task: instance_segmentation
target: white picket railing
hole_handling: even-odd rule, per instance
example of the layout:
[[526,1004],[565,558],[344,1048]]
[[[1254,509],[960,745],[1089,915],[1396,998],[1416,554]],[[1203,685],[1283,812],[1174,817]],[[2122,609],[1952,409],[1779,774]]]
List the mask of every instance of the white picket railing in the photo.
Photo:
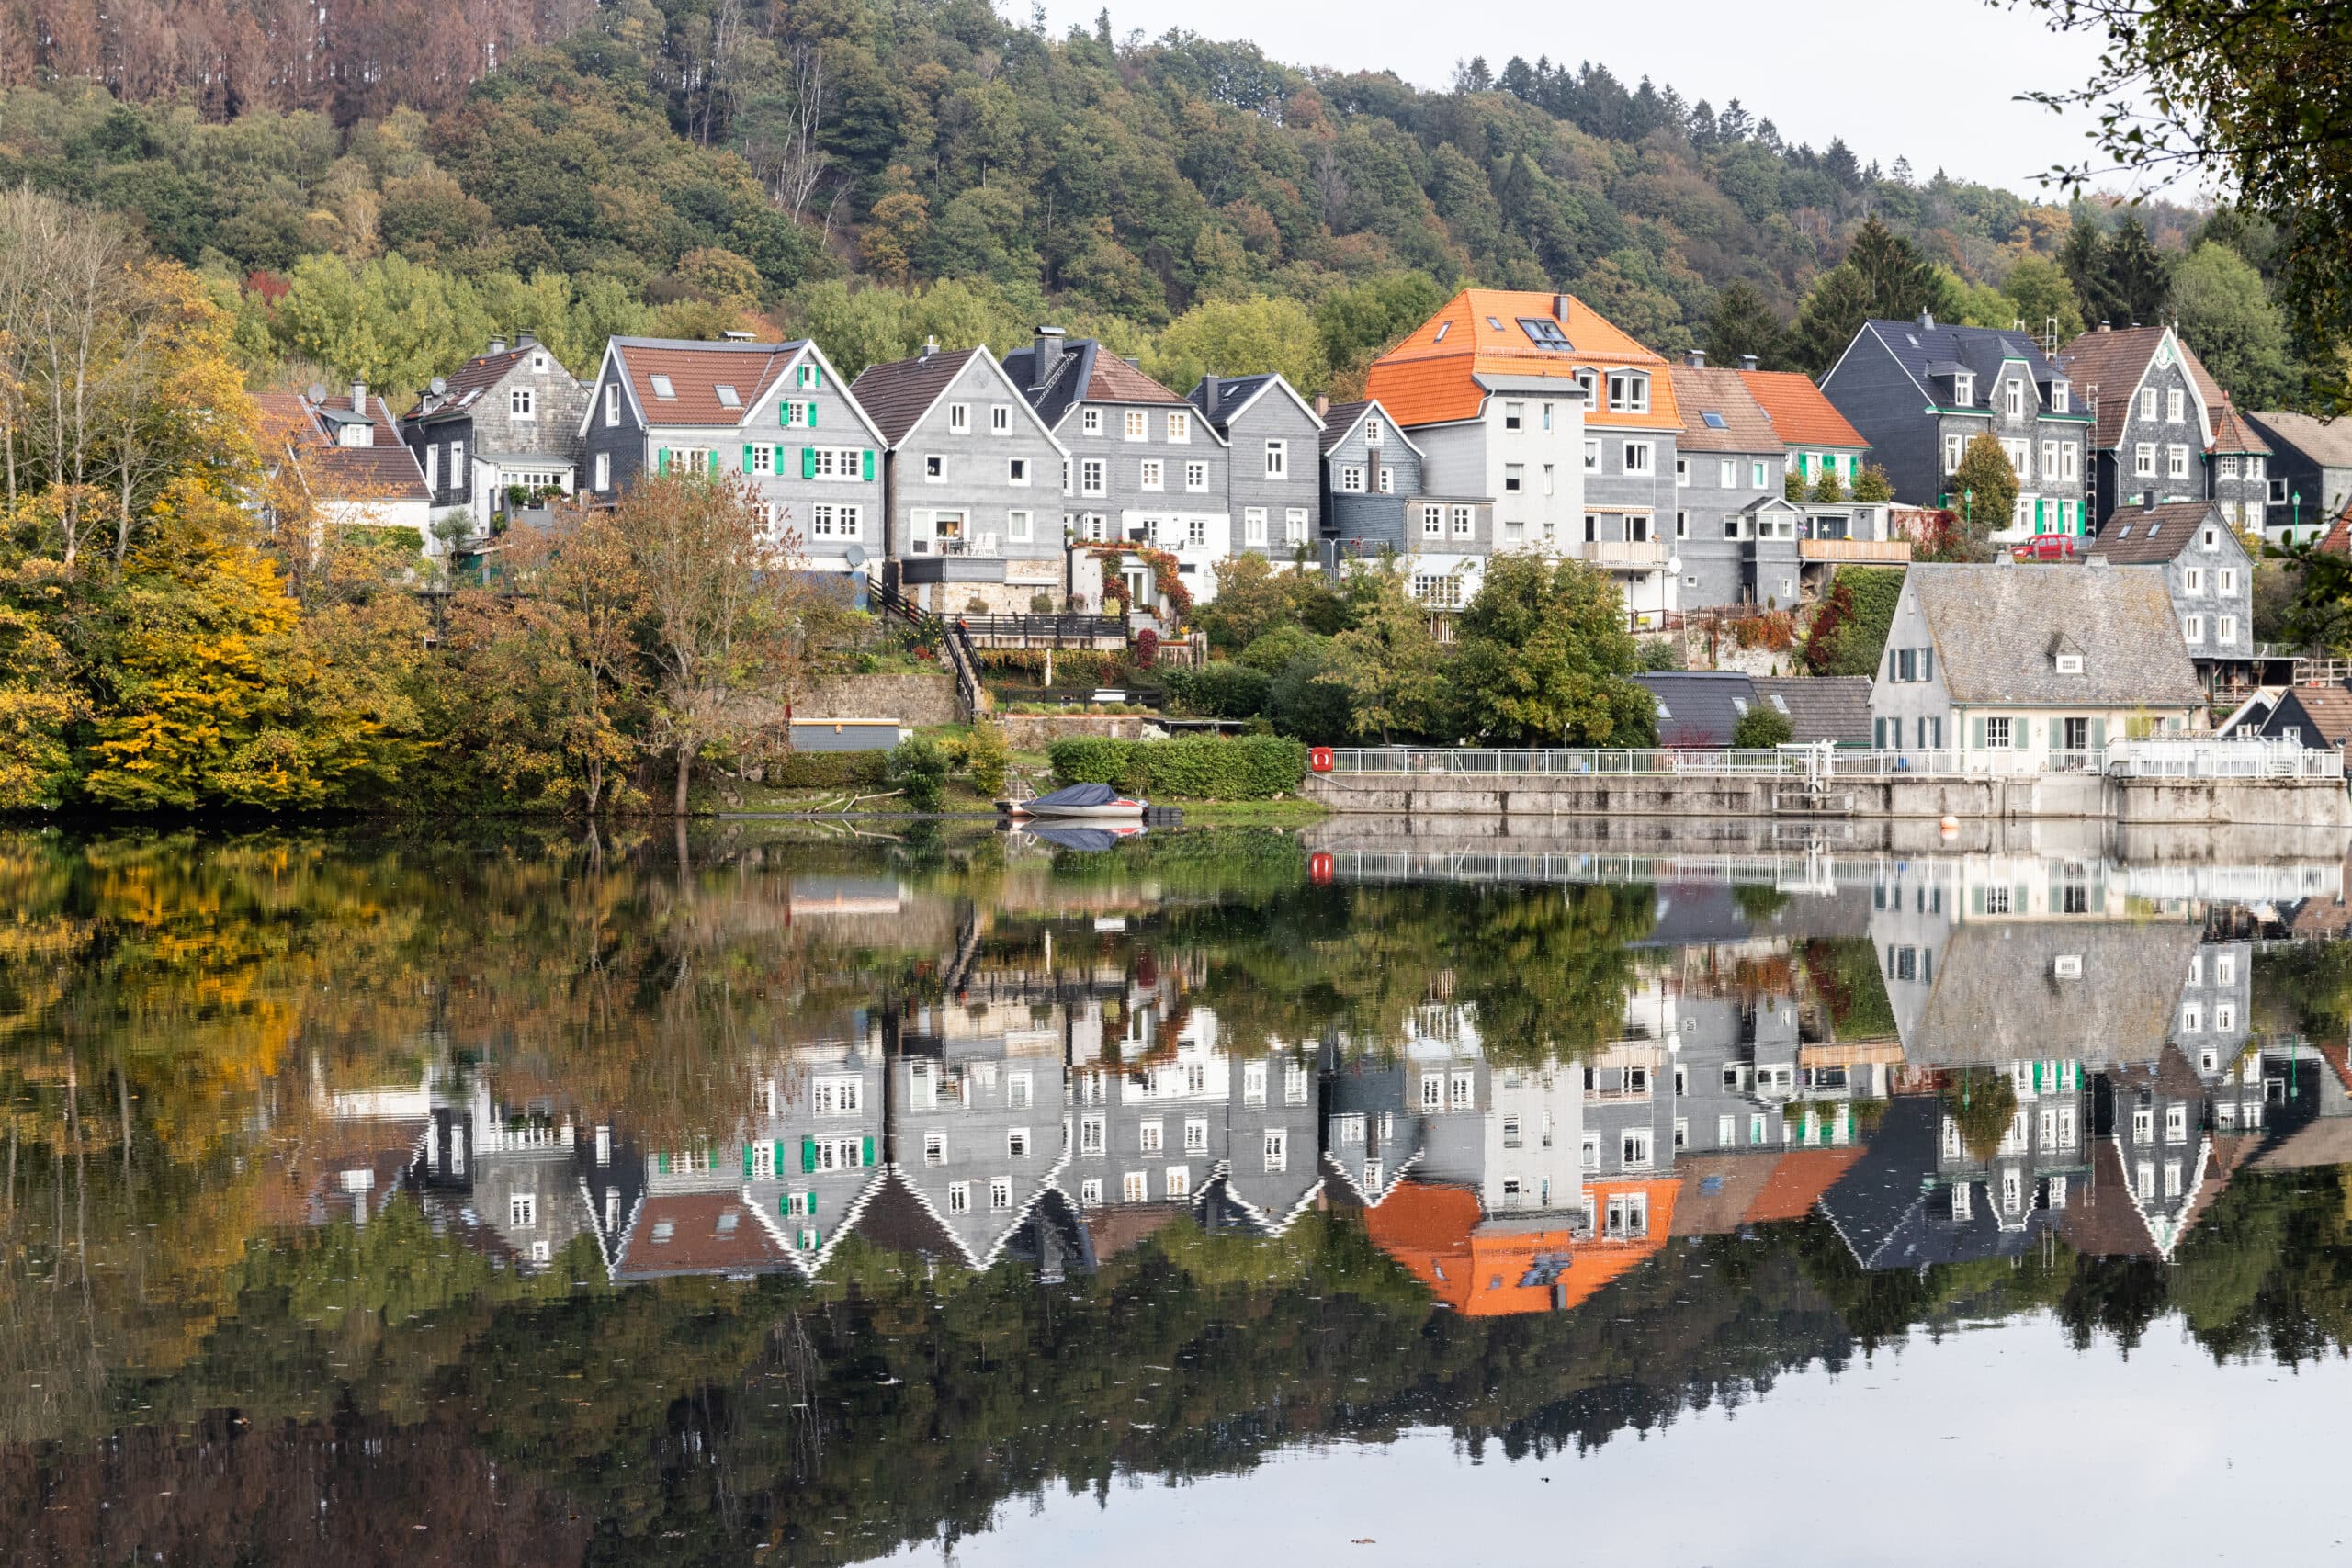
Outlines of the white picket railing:
[[1475,778],[1585,776],[1634,778],[1786,776],[1819,780],[1842,779],[2028,777],[2062,773],[2150,778],[2343,779],[2345,756],[2339,750],[2264,740],[2154,740],[2118,742],[2103,749],[2055,751],[1977,750],[1887,750],[1796,745],[1770,750],[1635,749],[1487,749],[1393,746],[1330,749],[1329,765],[1315,771],[1341,775],[1400,775]]

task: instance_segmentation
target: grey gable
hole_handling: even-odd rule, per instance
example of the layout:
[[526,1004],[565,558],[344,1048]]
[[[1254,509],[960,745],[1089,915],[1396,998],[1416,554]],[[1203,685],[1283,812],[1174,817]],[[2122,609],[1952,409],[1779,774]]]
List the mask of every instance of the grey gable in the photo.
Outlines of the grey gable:
[[[2198,706],[2205,698],[2181,635],[2163,570],[2146,567],[2052,567],[1922,564],[1910,569],[1905,585],[1930,626],[1944,683],[1952,703]],[[2073,637],[2086,655],[2083,674],[2057,675],[2048,651],[2061,636]]]

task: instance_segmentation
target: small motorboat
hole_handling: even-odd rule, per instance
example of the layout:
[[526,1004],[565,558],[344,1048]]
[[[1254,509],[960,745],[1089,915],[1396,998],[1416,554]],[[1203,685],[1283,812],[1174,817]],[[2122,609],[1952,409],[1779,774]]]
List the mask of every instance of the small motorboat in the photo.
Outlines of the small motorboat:
[[1145,801],[1122,795],[1114,786],[1102,784],[1077,784],[1023,801],[1002,803],[1007,815],[1016,818],[1046,818],[1082,820],[1140,820],[1148,807]]

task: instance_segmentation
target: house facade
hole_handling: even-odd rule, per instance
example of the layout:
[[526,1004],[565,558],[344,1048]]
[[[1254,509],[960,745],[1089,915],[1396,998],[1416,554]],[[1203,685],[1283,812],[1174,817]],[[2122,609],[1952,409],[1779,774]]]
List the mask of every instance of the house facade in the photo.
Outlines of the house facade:
[[2086,559],[2116,566],[2148,566],[2162,570],[2184,644],[2210,694],[2222,668],[2253,658],[2253,562],[2236,530],[2226,522],[2220,502],[2192,501],[2138,505],[2112,515],[2090,546]]
[[1871,696],[1874,745],[1884,750],[2008,753],[2009,760],[1987,757],[1985,766],[2034,772],[2046,763],[2070,767],[2084,753],[2143,732],[2185,734],[2203,727],[2206,697],[2185,644],[2164,570],[2146,566],[2112,566],[2095,560],[2081,568],[1922,564],[1907,571]]
[[2078,336],[2061,350],[2056,361],[2072,381],[2075,398],[2093,415],[2091,498],[2096,525],[2152,498],[2161,503],[2214,499],[2232,526],[2257,526],[2268,451],[2229,409],[2226,397],[2187,344],[2167,325],[2115,329],[2104,325]]
[[292,494],[306,499],[314,536],[331,529],[384,529],[413,533],[417,547],[428,557],[441,554],[442,546],[431,530],[433,503],[415,454],[401,441],[399,425],[384,398],[371,393],[364,382],[353,382],[347,396],[331,396],[320,386],[302,393],[264,393],[255,397],[270,466]]
[[1677,442],[1674,548],[1680,560],[1679,595],[1683,609],[1745,603],[1785,609],[1796,604],[1801,578],[1796,544],[1798,513],[1783,499],[1786,457],[1781,438],[1737,370],[1704,367],[1702,355],[1692,354],[1690,361],[1669,371],[1683,424]]
[[582,420],[590,392],[541,343],[524,333],[510,349],[504,339],[492,339],[486,349],[427,388],[401,423],[402,438],[415,454],[430,492],[436,521],[463,516],[471,537],[490,534],[493,517],[508,510],[511,491],[571,493],[576,490]]
[[1058,327],[1040,327],[1029,347],[1005,355],[1003,368],[1069,457],[1062,483],[1062,510],[1067,532],[1079,547],[1105,547],[1105,572],[1118,576],[1136,608],[1166,607],[1148,560],[1118,546],[1147,546],[1175,557],[1179,580],[1195,602],[1211,601],[1216,592],[1215,565],[1231,554],[1230,456],[1223,436],[1189,403],[1094,340],[1072,340]]
[[1442,559],[1457,522],[1470,539],[1493,537],[1493,502],[1482,494],[1434,494],[1427,483],[1424,454],[1375,399],[1334,406],[1326,412],[1322,437],[1324,562],[1329,567],[1389,553],[1414,561],[1413,592],[1419,601],[1436,609],[1455,609],[1467,601],[1462,590],[1475,574],[1455,570],[1460,562]]
[[695,473],[749,483],[777,536],[792,541],[805,570],[842,581],[847,593],[861,600],[885,546],[883,440],[813,341],[766,344],[615,337],[609,341],[579,429],[589,495],[611,503],[643,474]]
[[2244,420],[2269,448],[2264,530],[2267,541],[2276,545],[2315,543],[2332,521],[2352,503],[2352,421],[2325,422],[2303,413],[2248,412]]
[[1186,399],[1225,442],[1228,452],[1228,511],[1234,521],[1233,550],[1286,561],[1313,551],[1320,534],[1321,477],[1317,460],[1325,424],[1322,418],[1279,373],[1230,378],[1205,376]]
[[1960,492],[1955,479],[1968,444],[1988,433],[1999,439],[2018,478],[2013,513],[1991,532],[1995,541],[2008,542],[2041,536],[2082,536],[2089,531],[2088,446],[2093,430],[2067,377],[2023,332],[1939,325],[1925,312],[1917,321],[1867,321],[1820,385],[1824,394],[1871,448],[1901,502],[1970,513],[1974,498]]
[[986,614],[1027,614],[1042,597],[1052,609],[1067,602],[1069,557],[1058,488],[1068,454],[987,347],[871,366],[852,384],[851,395],[873,421],[885,445],[885,551],[901,591],[925,609],[950,614],[978,606]]
[[1849,495],[1868,459],[1869,444],[1828,400],[1812,379],[1801,373],[1763,371],[1756,367],[1755,355],[1745,356],[1739,374],[1747,389],[1765,412],[1782,442],[1788,471],[1812,484],[1826,473],[1835,473]]

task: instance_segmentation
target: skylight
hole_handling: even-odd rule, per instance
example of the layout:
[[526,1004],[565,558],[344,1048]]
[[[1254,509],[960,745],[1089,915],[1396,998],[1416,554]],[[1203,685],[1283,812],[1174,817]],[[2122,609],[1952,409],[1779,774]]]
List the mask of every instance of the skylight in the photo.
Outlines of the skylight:
[[1791,711],[1782,694],[1775,693],[1770,695],[1770,701],[1774,709],[1785,716],[1789,715]]
[[2163,524],[2159,522],[2150,524],[2146,536],[2152,539],[2159,535]]
[[738,408],[741,406],[738,390],[733,385],[718,384],[714,389],[718,400],[724,408]]
[[479,397],[482,389],[477,387],[468,389],[459,401],[458,407],[465,407]]
[[1727,423],[1722,413],[1713,411],[1703,411],[1702,419],[1709,428],[1719,430],[1727,430]]
[[1499,318],[1490,315],[1486,318],[1491,330],[1498,332],[1503,331]]
[[1437,331],[1433,337],[1433,342],[1442,342],[1446,335],[1452,324],[1450,320],[1440,323]]
[[1537,348],[1552,351],[1571,351],[1572,345],[1558,322],[1547,317],[1519,318],[1519,325]]
[[656,374],[649,378],[656,399],[674,400],[676,397],[673,384],[668,376]]
[[2120,526],[2117,536],[2119,540],[2129,539],[2132,525],[2125,524]]

